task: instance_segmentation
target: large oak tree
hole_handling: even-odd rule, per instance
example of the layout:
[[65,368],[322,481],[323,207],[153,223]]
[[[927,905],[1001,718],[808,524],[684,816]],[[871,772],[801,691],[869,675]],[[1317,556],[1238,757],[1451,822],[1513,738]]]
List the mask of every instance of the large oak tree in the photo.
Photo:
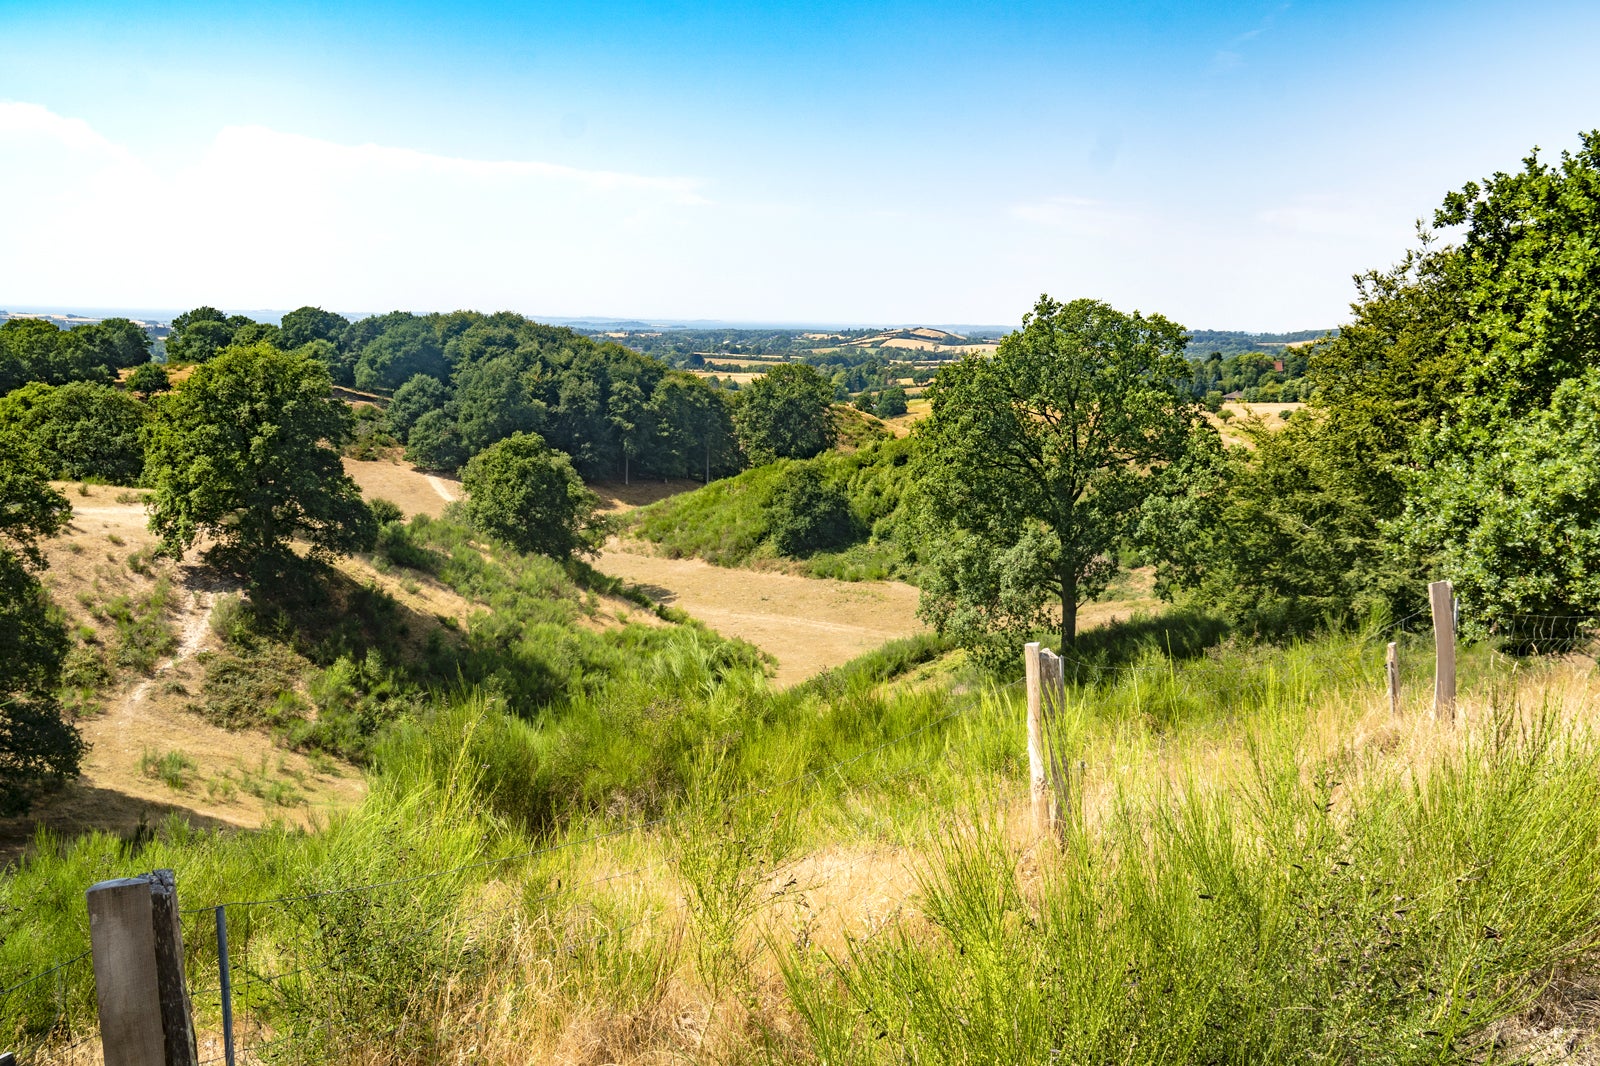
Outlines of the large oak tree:
[[373,520],[354,482],[345,474],[336,446],[351,435],[354,419],[347,405],[333,397],[327,368],[310,357],[261,344],[229,349],[198,368],[184,384],[162,398],[147,443],[148,479],[153,488],[151,526],[171,552],[189,548],[202,533],[214,539],[208,558],[259,578],[277,572],[292,558],[292,540],[302,539],[316,556],[344,553],[369,545],[376,533]]
[[1003,339],[993,357],[970,356],[943,371],[929,390],[931,414],[917,429],[920,442],[916,471],[928,533],[921,548],[929,564],[923,587],[923,617],[975,647],[999,637],[1015,638],[1046,623],[1053,599],[1059,605],[1062,646],[1075,644],[1077,608],[1106,587],[1142,505],[1158,486],[1167,467],[1187,454],[1197,434],[1209,432],[1188,386],[1184,329],[1159,315],[1126,314],[1095,300],[1082,299],[1063,304],[1043,295],[1018,330]]

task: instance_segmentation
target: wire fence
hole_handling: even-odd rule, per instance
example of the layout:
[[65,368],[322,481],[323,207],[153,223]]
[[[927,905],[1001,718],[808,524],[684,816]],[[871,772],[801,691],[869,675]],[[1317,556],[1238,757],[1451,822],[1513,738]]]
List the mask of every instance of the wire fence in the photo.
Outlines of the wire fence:
[[[201,1064],[357,1062],[365,1055],[420,1055],[485,1039],[490,1022],[481,1011],[440,1008],[499,968],[517,965],[511,945],[535,940],[548,958],[577,964],[637,939],[669,941],[685,922],[712,923],[719,909],[809,897],[877,857],[872,848],[816,877],[801,877],[806,858],[751,864],[732,899],[714,898],[696,883],[682,850],[624,870],[581,871],[590,846],[683,822],[683,814],[666,814],[457,866],[369,884],[337,885],[283,896],[188,908],[181,912],[186,968]],[[16,1051],[19,1063],[100,1063],[91,956],[86,950],[0,991],[0,1051]],[[970,696],[930,720],[850,756],[772,783],[757,783],[723,797],[696,816],[708,823],[762,797],[827,781],[852,791],[883,790],[952,755],[946,744],[917,759],[864,775],[874,758],[933,732],[1023,683],[1019,682]],[[1589,654],[1600,636],[1600,615],[1523,615],[1490,632],[1491,657]],[[1369,633],[1354,652],[1305,653],[1307,666],[1333,668],[1379,669],[1378,648],[1394,642],[1407,686],[1431,686],[1434,652],[1431,633],[1420,631],[1423,609]],[[1103,686],[1174,674],[1172,662],[1113,665],[1061,656],[1062,684]],[[1072,796],[1082,770],[1051,749],[1051,775],[1062,797]],[[885,914],[899,912],[915,892],[915,885],[883,901]],[[518,872],[515,878],[471,879],[489,870]]]
[[[704,901],[686,888],[671,901],[646,903],[631,914],[602,912],[600,896],[611,886],[637,885],[642,874],[682,864],[677,854],[629,869],[576,880],[558,862],[592,845],[662,827],[681,816],[668,814],[467,864],[397,879],[183,909],[180,915],[187,977],[200,1063],[294,1063],[358,1058],[362,1048],[421,1053],[461,1040],[436,1007],[438,997],[505,962],[499,933],[512,920],[541,929],[552,954],[570,958],[654,924],[690,913]],[[0,992],[0,1016],[12,1029],[0,1029],[0,1051],[14,1050],[20,1064],[100,1062],[91,956],[85,951]],[[918,772],[947,753],[942,749],[874,776],[857,776],[874,757],[931,733],[998,694],[973,694],[942,714],[850,756],[776,782],[756,784],[721,798],[697,817],[724,814],[755,799],[827,780],[860,791]],[[520,888],[498,903],[439,907],[442,896],[462,897],[467,875],[521,865]],[[572,913],[555,905],[581,899],[585,905]]]

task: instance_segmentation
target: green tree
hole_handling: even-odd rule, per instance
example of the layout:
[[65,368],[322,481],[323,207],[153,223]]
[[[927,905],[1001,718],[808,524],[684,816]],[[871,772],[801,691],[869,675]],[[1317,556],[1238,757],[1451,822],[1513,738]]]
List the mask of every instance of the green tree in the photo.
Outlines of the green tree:
[[64,338],[64,342],[71,351],[71,359],[85,370],[79,377],[99,377],[100,367],[111,373],[148,363],[151,357],[152,342],[146,331],[128,319],[116,317],[72,329]]
[[1431,556],[1438,571],[1450,576],[1475,625],[1517,632],[1524,614],[1559,616],[1600,610],[1600,369],[1592,368],[1557,385],[1549,405],[1500,424],[1491,448],[1464,450],[1438,457],[1432,467],[1415,475],[1415,499],[1401,530],[1410,549]]
[[505,541],[520,551],[538,553],[561,559],[596,551],[605,527],[596,517],[598,500],[583,484],[567,456],[546,446],[537,434],[517,433],[480,452],[467,464],[463,474],[467,513],[474,526],[484,533]]
[[1125,314],[1092,299],[1061,304],[1043,295],[1018,330],[1004,338],[993,358],[969,357],[943,370],[930,388],[931,414],[916,430],[922,444],[915,464],[923,519],[930,528],[932,583],[924,585],[922,613],[932,623],[975,647],[997,635],[1012,636],[1044,623],[1051,597],[1059,604],[1062,646],[1075,644],[1077,607],[1103,590],[1118,565],[1118,552],[1129,542],[1142,504],[1161,486],[1165,467],[1183,458],[1208,430],[1188,387],[1184,329],[1159,315]]
[[72,511],[66,499],[49,487],[35,462],[35,450],[27,440],[0,433],[0,647],[5,651],[0,657],[0,817],[24,812],[41,791],[76,776],[85,745],[74,728],[63,719],[57,696],[62,664],[68,645],[66,629],[34,572],[44,566],[39,540],[56,534],[69,521]]
[[195,371],[179,388],[161,398],[148,438],[148,479],[153,488],[151,526],[170,552],[186,550],[202,532],[216,540],[207,557],[260,578],[282,572],[292,560],[291,539],[304,539],[317,557],[351,552],[371,544],[376,528],[355,484],[345,473],[336,447],[351,436],[354,418],[347,406],[333,397],[326,367],[313,359],[261,345],[228,350]]
[[128,390],[147,397],[168,391],[170,387],[170,379],[165,366],[151,362],[146,362],[135,369],[124,384]]
[[147,415],[145,406],[127,393],[107,385],[86,381],[78,381],[56,386],[33,383],[0,398],[0,433],[21,436],[31,444],[49,476],[60,479],[95,480],[124,485],[137,484],[144,468],[143,430]]
[[791,556],[806,556],[816,551],[844,546],[857,538],[859,530],[851,511],[849,496],[840,488],[827,482],[820,468],[811,463],[799,462],[789,467],[778,483],[766,507],[765,520],[767,530],[779,552]]
[[422,414],[411,428],[405,455],[407,460],[423,468],[454,473],[471,457],[462,442],[456,422],[445,409],[433,409]]
[[[1530,155],[1521,171],[1470,184],[1446,197],[1433,225],[1396,268],[1360,276],[1353,320],[1310,352],[1311,406],[1293,422],[1285,446],[1234,459],[1230,492],[1243,494],[1221,512],[1268,517],[1267,523],[1233,524],[1234,536],[1214,538],[1219,555],[1207,566],[1211,590],[1225,593],[1238,612],[1303,628],[1341,602],[1354,610],[1386,600],[1394,613],[1416,610],[1429,576],[1457,579],[1467,618],[1507,619],[1515,606],[1506,596],[1526,597],[1527,611],[1587,610],[1599,605],[1559,604],[1553,597],[1585,594],[1566,566],[1581,550],[1522,557],[1496,541],[1519,521],[1543,521],[1545,532],[1524,529],[1527,543],[1552,547],[1549,530],[1578,528],[1586,514],[1582,491],[1549,491],[1538,500],[1519,498],[1512,485],[1537,486],[1543,474],[1528,468],[1531,426],[1556,431],[1547,415],[1559,392],[1593,366],[1600,342],[1600,244],[1600,134],[1591,133],[1555,166]],[[1577,418],[1583,409],[1574,394],[1564,394],[1562,410]],[[1282,553],[1260,538],[1265,528],[1280,545],[1296,545]],[[1486,495],[1474,505],[1462,494],[1467,488]],[[1483,530],[1464,517],[1482,511]],[[1452,231],[1463,231],[1457,243],[1440,243]],[[1255,563],[1239,553],[1254,542]]]
[[814,368],[805,364],[785,363],[773,367],[742,390],[734,418],[740,444],[753,463],[762,464],[777,458],[810,458],[834,446],[836,431],[831,410],[834,394],[833,384]]
[[407,319],[390,326],[363,349],[355,366],[354,377],[356,387],[364,390],[396,388],[416,374],[425,374],[442,380],[448,377],[449,369],[439,337],[429,322],[418,319]]
[[655,434],[654,412],[640,387],[632,381],[623,380],[614,384],[608,398],[608,415],[617,439],[622,460],[622,472],[624,484],[631,483],[631,465],[633,460],[648,450]]
[[544,405],[530,396],[516,358],[510,355],[501,355],[461,367],[456,377],[453,408],[457,428],[464,450],[470,455],[516,432],[535,432],[541,428],[547,415]]
[[311,306],[302,306],[284,315],[281,320],[279,343],[287,350],[293,350],[318,340],[331,342],[337,345],[350,323],[341,315]]
[[658,431],[657,449],[664,472],[683,477],[702,476],[708,484],[713,475],[737,472],[743,464],[726,395],[696,376],[673,372],[662,379],[650,397],[652,417]]
[[904,389],[898,386],[892,386],[883,390],[878,396],[875,404],[873,413],[882,418],[891,418],[904,415],[907,411],[907,397]]
[[166,342],[167,360],[169,364],[203,363],[231,344],[236,333],[243,327],[255,324],[248,317],[240,315],[229,316],[214,307],[203,306],[177,316],[171,323],[171,332]]
[[442,408],[448,399],[448,389],[438,379],[418,373],[398,388],[385,412],[386,422],[391,433],[402,442],[407,441],[414,425],[427,413]]

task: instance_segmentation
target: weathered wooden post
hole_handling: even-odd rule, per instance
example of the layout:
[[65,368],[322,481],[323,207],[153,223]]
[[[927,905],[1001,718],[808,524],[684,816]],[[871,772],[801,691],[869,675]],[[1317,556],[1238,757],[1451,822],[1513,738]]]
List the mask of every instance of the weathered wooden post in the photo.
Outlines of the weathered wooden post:
[[1031,784],[1032,817],[1036,834],[1043,837],[1051,832],[1050,801],[1043,744],[1041,646],[1037,641],[1025,644],[1025,670],[1027,694],[1027,746]]
[[173,871],[161,870],[145,876],[101,882],[86,890],[101,1035],[105,1066],[197,1066],[198,1058],[184,968],[180,918]]
[[1389,642],[1386,651],[1386,664],[1387,692],[1392,716],[1398,717],[1400,713],[1400,679],[1397,646],[1397,642]]
[[1430,583],[1430,602],[1436,647],[1436,669],[1433,717],[1454,723],[1456,696],[1456,642],[1453,587],[1449,580]]

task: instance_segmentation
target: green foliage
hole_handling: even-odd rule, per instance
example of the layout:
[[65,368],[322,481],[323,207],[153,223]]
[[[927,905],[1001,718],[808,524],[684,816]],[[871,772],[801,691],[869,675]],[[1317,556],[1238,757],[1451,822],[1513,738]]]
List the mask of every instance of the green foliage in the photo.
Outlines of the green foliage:
[[1460,597],[1472,607],[1472,619],[1478,626],[1516,629],[1519,613],[1563,614],[1600,611],[1600,373],[1592,368],[1557,385],[1548,406],[1503,423],[1492,448],[1444,456],[1414,477],[1412,501],[1403,531],[1409,547],[1451,576]]
[[235,335],[243,328],[257,324],[244,315],[227,315],[214,307],[201,306],[174,318],[171,323],[171,332],[166,342],[167,363],[171,364],[204,363],[235,342]]
[[137,367],[124,383],[126,389],[147,398],[156,394],[169,391],[170,387],[169,375],[164,365],[151,362],[147,362]]
[[68,521],[72,510],[66,499],[47,485],[30,448],[24,443],[7,448],[0,460],[0,647],[5,651],[0,657],[0,817],[26,811],[40,792],[75,776],[85,747],[75,729],[63,720],[57,696],[68,645],[67,630],[34,572],[44,564],[38,541],[57,533]]
[[892,418],[907,414],[907,398],[904,389],[898,386],[893,386],[883,390],[877,397],[872,411],[880,418]]
[[284,315],[281,320],[278,345],[286,350],[294,350],[317,341],[322,341],[337,345],[350,323],[343,316],[312,306],[302,306]]
[[48,321],[36,319],[10,319],[0,325],[0,395],[33,381],[57,386],[74,381],[112,382],[119,370],[140,365],[150,360],[151,340],[142,328],[126,319],[112,318],[68,330],[59,329]]
[[537,434],[516,433],[479,453],[466,465],[462,484],[467,493],[466,512],[475,528],[504,541],[520,551],[538,553],[561,559],[596,551],[604,529],[596,514],[598,500],[584,485],[565,456],[547,447]]
[[1447,196],[1434,228],[1466,227],[1459,244],[1439,246],[1432,232],[1392,270],[1359,277],[1355,319],[1311,353],[1310,376],[1317,393],[1306,417],[1293,420],[1279,448],[1258,447],[1258,457],[1236,460],[1235,490],[1241,498],[1220,508],[1237,519],[1211,539],[1221,557],[1211,561],[1205,594],[1227,599],[1233,614],[1261,620],[1253,628],[1308,628],[1327,615],[1381,602],[1410,613],[1427,578],[1440,575],[1461,582],[1466,619],[1488,626],[1519,612],[1589,610],[1600,604],[1587,588],[1589,495],[1581,465],[1587,443],[1564,423],[1588,418],[1583,377],[1600,342],[1600,306],[1590,296],[1600,281],[1600,254],[1591,237],[1600,220],[1600,132],[1554,167],[1531,155],[1519,173],[1500,175]]
[[402,442],[407,441],[413,427],[424,415],[443,406],[448,395],[446,387],[436,378],[420,374],[414,376],[397,389],[385,413],[390,431]]
[[77,380],[57,387],[35,382],[0,398],[0,440],[25,438],[45,464],[50,477],[71,480],[92,480],[121,485],[137,485],[144,469],[143,433],[148,414],[144,405],[125,392],[103,384]]
[[425,469],[455,472],[471,457],[461,439],[457,425],[446,411],[435,409],[422,414],[413,425],[407,437],[408,445],[405,454],[407,460]]
[[140,674],[150,674],[160,659],[172,651],[176,644],[176,638],[167,616],[171,608],[172,592],[170,583],[165,577],[157,580],[147,596],[136,598],[119,596],[106,603],[103,609],[105,615],[113,624],[117,639],[114,657],[116,665]]
[[193,760],[180,751],[172,749],[160,754],[152,749],[146,749],[140,756],[140,772],[145,776],[162,782],[175,791],[181,791],[187,788],[192,781],[197,767]]
[[648,506],[630,516],[630,530],[676,557],[697,556],[721,566],[738,566],[783,553],[773,537],[773,499],[792,471],[815,470],[827,496],[840,495],[849,502],[848,525],[835,524],[836,531],[849,534],[838,541],[839,551],[812,551],[804,561],[809,574],[846,579],[914,578],[917,547],[906,515],[913,441],[888,439],[874,442],[852,453],[829,452],[810,460],[769,464]]
[[366,390],[378,389],[393,390],[418,373],[442,379],[449,374],[443,347],[435,330],[424,320],[410,319],[391,326],[363,348],[354,370],[355,387]]
[[794,464],[786,470],[774,489],[767,507],[766,527],[778,551],[788,556],[805,556],[819,550],[840,547],[856,539],[857,534],[848,496],[838,487],[826,483],[821,468],[812,464]]
[[1164,468],[1181,459],[1209,434],[1185,383],[1183,329],[1160,316],[1126,315],[1092,299],[1060,304],[1045,296],[991,358],[967,358],[943,370],[930,388],[931,416],[916,428],[921,447],[914,462],[928,544],[922,615],[972,648],[992,645],[1048,624],[1051,596],[1060,604],[1061,643],[1070,647],[1076,637],[1076,608],[1106,587],[1143,504],[1160,486]]
[[765,464],[776,458],[807,459],[833,447],[836,431],[830,414],[834,395],[832,384],[814,368],[803,364],[782,364],[773,367],[741,392],[734,419],[740,445],[754,464]]
[[353,481],[345,474],[335,446],[350,434],[353,417],[347,406],[332,397],[326,367],[304,356],[261,345],[229,350],[201,367],[179,388],[161,399],[148,439],[148,476],[153,488],[151,525],[171,552],[188,548],[203,531],[215,540],[206,555],[221,564],[263,576],[283,569],[292,557],[291,539],[304,539],[314,555],[340,554],[370,546],[377,528]]
[[367,502],[375,523],[380,527],[389,523],[402,521],[404,517],[403,513],[398,505],[391,501],[383,498],[373,498]]

